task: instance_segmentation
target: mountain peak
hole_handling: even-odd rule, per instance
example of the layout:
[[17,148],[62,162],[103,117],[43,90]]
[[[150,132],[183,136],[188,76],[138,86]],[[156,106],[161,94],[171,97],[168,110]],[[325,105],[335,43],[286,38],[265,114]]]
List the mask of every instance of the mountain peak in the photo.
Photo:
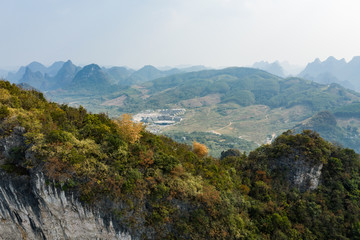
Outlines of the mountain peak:
[[57,61],[55,62],[50,66],[47,68],[46,74],[48,74],[50,76],[55,76],[62,67],[64,64],[64,62],[62,61]]
[[39,62],[35,61],[31,62],[30,64],[26,65],[30,67],[35,66],[39,66],[46,67],[44,65]]
[[27,67],[29,67],[32,71],[36,72],[37,71],[43,72],[46,71],[47,68],[42,64],[38,62],[34,61],[27,65]]
[[282,67],[279,62],[280,61],[275,61],[271,63],[270,63],[266,61],[262,61],[254,63],[252,67],[255,68],[263,70],[275,75],[282,77],[284,77],[284,72]]
[[360,89],[359,75],[360,73],[360,56],[354,57],[349,63],[343,58],[339,60],[332,56],[329,56],[325,61],[321,62],[318,58],[313,62],[308,64],[306,67],[298,76],[320,83],[326,84],[333,83],[337,83],[342,85],[348,88],[359,91]]
[[165,72],[163,72],[155,67],[151,65],[145,65],[145,66],[133,73],[132,74],[127,80],[129,84],[136,84],[141,83],[158,78],[165,76],[166,76]]
[[84,67],[77,73],[72,81],[72,87],[78,87],[86,89],[97,90],[103,89],[108,87],[110,86],[110,82],[107,75],[105,74],[97,64],[90,64]]
[[69,85],[80,68],[74,65],[71,61],[72,60],[67,60],[57,72],[56,74],[53,78],[53,86],[51,86],[51,89],[64,88],[65,88]]
[[353,63],[360,64],[360,56],[354,56],[350,62],[348,63],[355,64]]
[[143,71],[147,70],[147,71],[151,70],[156,71],[161,71],[155,67],[151,65],[146,65],[144,66],[140,69],[137,71]]
[[25,71],[24,75],[27,75],[33,72],[31,71],[30,67],[26,66],[28,67],[25,67]]
[[100,69],[99,65],[92,63],[94,64],[91,64],[84,66],[83,70],[86,71],[94,72],[97,71],[101,71],[101,67]]
[[317,58],[311,63],[316,63],[317,64],[321,63],[320,59],[318,58]]
[[340,60],[338,60],[334,57],[333,56],[329,56],[324,62],[324,63],[329,62],[331,63],[339,61]]

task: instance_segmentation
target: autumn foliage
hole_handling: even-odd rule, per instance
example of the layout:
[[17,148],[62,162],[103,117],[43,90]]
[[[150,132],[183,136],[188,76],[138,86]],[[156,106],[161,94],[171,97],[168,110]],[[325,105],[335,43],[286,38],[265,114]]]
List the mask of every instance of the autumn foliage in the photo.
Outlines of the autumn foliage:
[[115,122],[117,126],[118,133],[123,137],[130,143],[134,143],[141,138],[141,132],[144,128],[142,123],[136,123],[132,121],[132,116],[129,114],[123,114],[120,118],[116,119]]
[[203,144],[199,143],[195,141],[193,143],[193,152],[199,157],[204,157],[208,155],[208,151],[207,147]]

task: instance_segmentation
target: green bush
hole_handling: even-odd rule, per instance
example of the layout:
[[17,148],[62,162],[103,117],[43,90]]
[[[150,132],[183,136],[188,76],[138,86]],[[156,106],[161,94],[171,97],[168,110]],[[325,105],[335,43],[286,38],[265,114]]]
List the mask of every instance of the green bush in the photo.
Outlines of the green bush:
[[50,132],[49,133],[46,137],[46,141],[49,143],[65,143],[71,140],[71,138],[69,134],[61,130],[54,130]]
[[3,119],[9,116],[10,114],[10,112],[7,106],[5,105],[0,105],[0,119]]

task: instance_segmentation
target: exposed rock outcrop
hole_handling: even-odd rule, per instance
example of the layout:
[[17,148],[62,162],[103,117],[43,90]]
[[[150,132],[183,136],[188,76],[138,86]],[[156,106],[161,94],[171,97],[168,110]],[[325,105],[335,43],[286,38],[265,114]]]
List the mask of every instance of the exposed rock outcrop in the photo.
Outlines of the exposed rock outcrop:
[[15,149],[19,149],[24,147],[25,145],[25,139],[23,135],[25,132],[25,128],[21,127],[15,127],[12,132],[10,136],[2,138],[0,138],[0,164],[4,164],[6,160],[12,158],[12,154],[14,150]]
[[[132,239],[131,235],[116,222],[113,221],[111,216],[100,211],[95,208],[91,208],[83,204],[71,193],[67,193],[48,181],[39,169],[25,170],[18,172],[9,173],[9,168],[8,171],[0,170],[0,239],[4,239],[8,240],[13,239]],[[18,155],[30,160],[34,158],[30,151],[26,150],[25,139],[23,135],[25,129],[20,127],[16,127],[9,136],[0,139],[0,156],[1,164],[6,164],[10,163],[16,165]],[[21,150],[21,154],[17,153]]]
[[46,184],[44,176],[40,174],[29,176],[11,176],[1,170],[0,175],[1,179],[0,186],[0,235],[1,239],[131,239],[130,234],[115,229],[112,222],[102,218],[100,213],[84,206],[72,196],[66,196],[65,192],[56,188],[51,184]]
[[302,192],[309,190],[315,190],[318,186],[320,182],[321,172],[323,167],[323,163],[314,163],[302,157],[295,159],[297,155],[292,155],[295,157],[283,158],[279,159],[273,167],[276,170],[285,174],[285,177],[290,186],[290,187],[294,187],[298,188]]
[[301,192],[316,190],[323,180],[322,169],[326,168],[332,152],[334,148],[332,144],[323,140],[318,133],[306,130],[299,134],[295,134],[289,130],[278,137],[271,143],[260,148],[249,154],[249,158],[253,161],[261,163],[262,167],[266,167],[270,176],[279,186],[281,185],[284,190],[287,189],[287,191],[293,188],[297,189]]

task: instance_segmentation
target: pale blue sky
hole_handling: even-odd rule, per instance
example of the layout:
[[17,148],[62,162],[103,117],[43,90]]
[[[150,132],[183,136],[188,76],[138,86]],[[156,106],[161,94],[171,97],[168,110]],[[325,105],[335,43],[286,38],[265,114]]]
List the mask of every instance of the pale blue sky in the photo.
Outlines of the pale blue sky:
[[0,44],[0,68],[7,68],[13,66],[25,65],[32,61],[37,61],[48,64],[58,60],[70,59],[77,64],[97,63],[101,65],[124,65],[137,68],[147,64],[158,66],[174,66],[183,64],[204,65],[213,67],[250,65],[256,61],[264,60],[268,61],[287,60],[291,63],[304,65],[318,57],[323,60],[331,55],[349,60],[355,55],[360,55],[360,1],[356,0],[127,0],[0,0],[1,17],[0,26],[1,31]]

